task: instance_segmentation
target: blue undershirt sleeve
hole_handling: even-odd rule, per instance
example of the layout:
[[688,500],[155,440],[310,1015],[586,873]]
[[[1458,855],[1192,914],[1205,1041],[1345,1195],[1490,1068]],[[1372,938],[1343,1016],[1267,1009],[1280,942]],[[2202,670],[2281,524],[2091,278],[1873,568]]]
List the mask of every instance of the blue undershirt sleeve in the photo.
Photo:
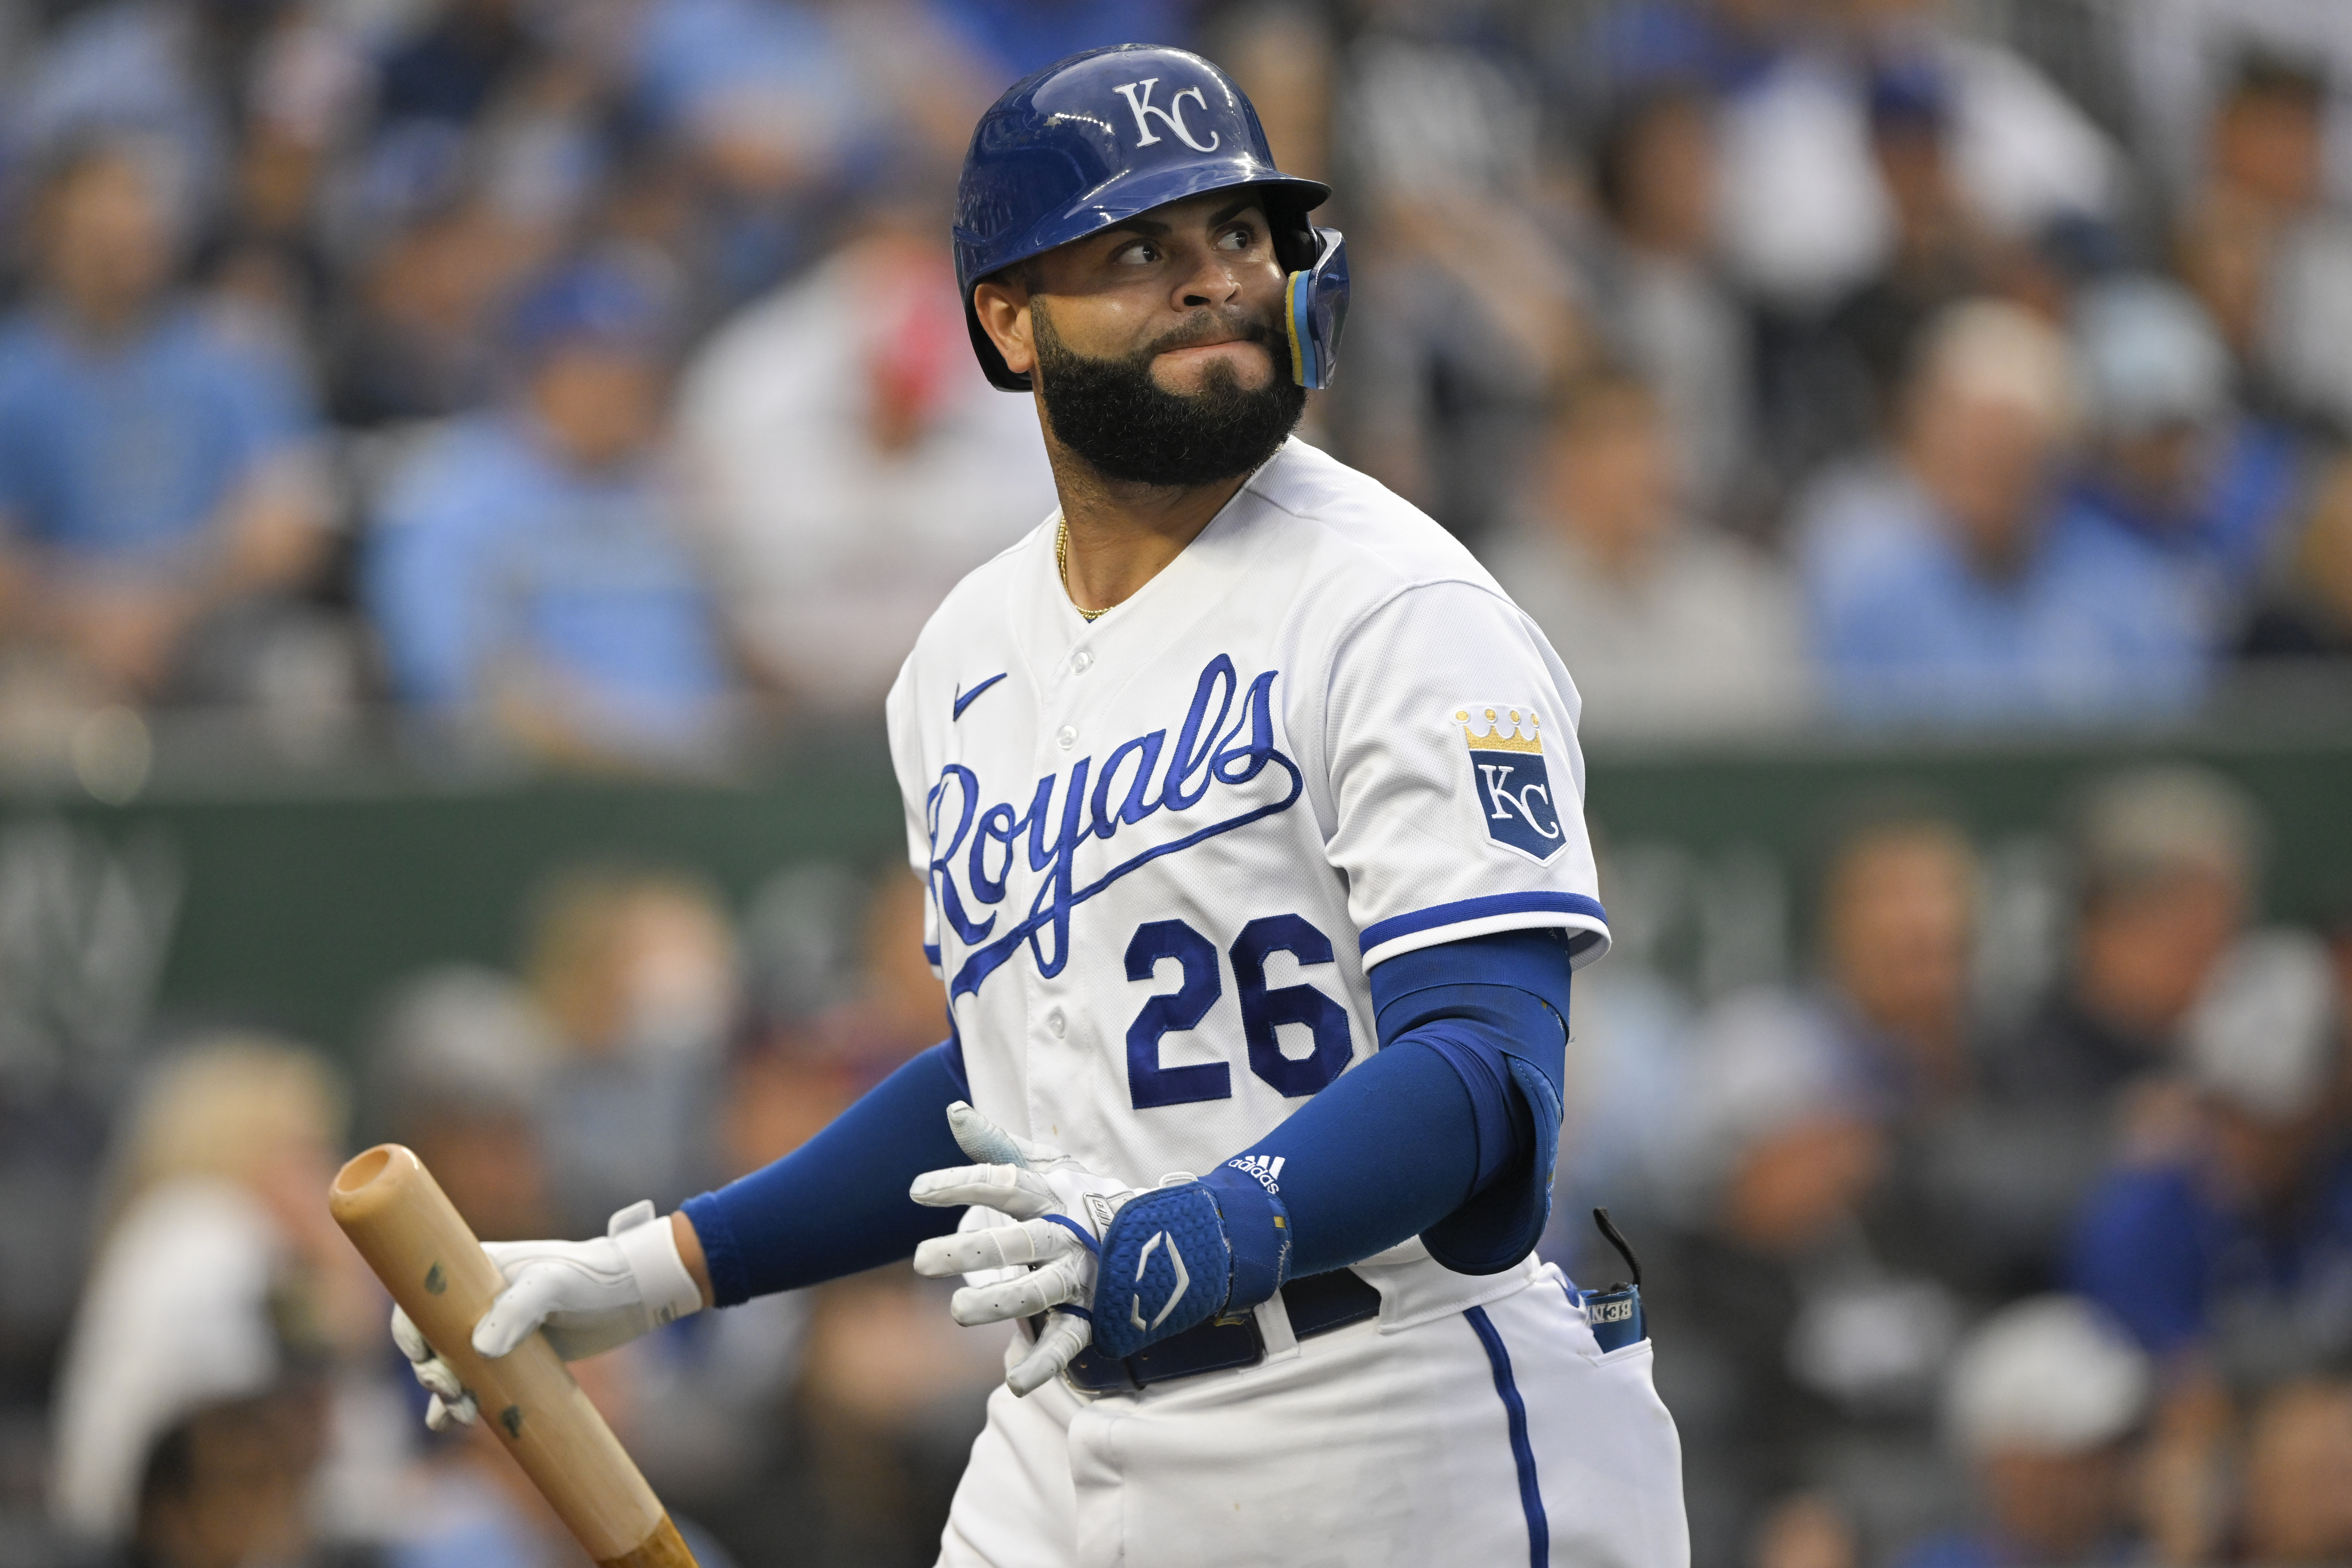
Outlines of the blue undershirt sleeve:
[[971,1163],[949,1131],[946,1107],[971,1096],[956,1044],[948,1040],[913,1058],[793,1153],[715,1192],[691,1198],[683,1205],[705,1252],[717,1306],[730,1306],[757,1296],[805,1286],[909,1258],[919,1241],[953,1232],[963,1211],[919,1205],[907,1195],[913,1180],[924,1172]]
[[[1397,956],[1372,971],[1371,984],[1382,1049],[1340,1076],[1262,1140],[1204,1178],[1216,1191],[1236,1252],[1234,1308],[1264,1300],[1283,1279],[1350,1265],[1418,1234],[1441,1263],[1462,1273],[1497,1273],[1527,1257],[1548,1219],[1559,1125],[1570,967],[1561,932],[1532,930],[1475,938]],[[1278,1271],[1255,1266],[1256,1234],[1279,1216],[1288,1253]]]

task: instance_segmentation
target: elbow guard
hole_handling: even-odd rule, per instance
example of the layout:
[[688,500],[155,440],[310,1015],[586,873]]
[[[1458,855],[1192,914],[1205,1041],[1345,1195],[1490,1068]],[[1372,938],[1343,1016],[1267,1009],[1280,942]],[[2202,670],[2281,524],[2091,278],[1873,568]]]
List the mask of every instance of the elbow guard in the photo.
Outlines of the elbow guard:
[[1441,1052],[1462,1079],[1475,1109],[1480,1150],[1477,1176],[1467,1200],[1421,1236],[1433,1258],[1449,1268],[1470,1275],[1500,1272],[1528,1257],[1548,1224],[1562,1118],[1570,962],[1561,932],[1541,930],[1498,933],[1407,952],[1378,965],[1370,977],[1382,1047],[1409,1037]]

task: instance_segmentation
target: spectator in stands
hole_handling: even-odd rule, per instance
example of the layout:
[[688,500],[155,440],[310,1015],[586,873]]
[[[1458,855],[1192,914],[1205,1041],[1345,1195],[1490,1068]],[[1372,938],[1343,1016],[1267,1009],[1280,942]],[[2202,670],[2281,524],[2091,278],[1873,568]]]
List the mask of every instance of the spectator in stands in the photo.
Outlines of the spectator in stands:
[[1813,463],[1866,449],[1886,435],[1897,410],[1904,378],[1927,322],[1956,301],[1992,289],[2016,253],[1993,230],[1967,195],[1955,163],[1953,84],[1928,62],[1912,61],[1907,68],[1883,68],[1870,83],[1866,101],[1870,156],[1885,203],[1890,232],[1885,256],[1873,272],[1838,300],[1820,327],[1776,356],[1767,386],[1775,451],[1782,471],[1796,475]]
[[397,222],[388,222],[380,242],[359,258],[331,312],[323,353],[331,409],[339,423],[364,427],[405,421],[437,419],[472,410],[493,397],[506,356],[492,318],[495,305],[530,259],[530,247],[480,200],[455,198]]
[[2323,1564],[2352,1561],[2352,1384],[2335,1376],[2296,1379],[2268,1393],[2251,1418],[2245,1448],[2241,1531],[2245,1562],[2271,1564]]
[[1718,517],[1746,469],[1754,387],[1746,310],[1717,271],[1715,229],[1717,209],[1715,103],[1686,89],[1664,89],[1633,97],[1604,128],[1593,155],[1595,194],[1603,219],[1585,249],[1583,270],[1596,323],[1619,356],[1655,388],[1664,414],[1682,492],[1699,510]]
[[2178,263],[2183,278],[2199,293],[2253,383],[2257,398],[2284,411],[2319,419],[2339,432],[2352,431],[2352,220],[2326,205],[2324,190],[2326,80],[2302,63],[2250,53],[2215,107],[2210,128],[2203,183],[2182,205],[2178,232]]
[[128,1552],[112,1561],[141,1568],[217,1568],[226,1563],[268,1563],[286,1568],[373,1568],[386,1560],[369,1545],[321,1541],[315,1516],[312,1484],[329,1433],[327,1412],[315,1388],[299,1382],[289,1386],[226,1390],[174,1422],[154,1443],[140,1477],[135,1524]]
[[601,1235],[612,1212],[644,1198],[654,1198],[666,1211],[706,1184],[720,1154],[709,1146],[717,1073],[737,1004],[737,962],[731,932],[716,893],[692,874],[616,866],[585,866],[560,875],[545,888],[534,906],[522,971],[536,1003],[555,1026],[562,1049],[540,1105],[539,1131],[564,1235]]
[[658,458],[669,323],[659,291],[622,264],[591,259],[572,264],[542,281],[518,308],[512,331],[528,379],[511,405],[458,422],[414,456],[390,480],[366,566],[366,587],[396,694],[423,711],[494,732],[527,751],[558,759],[688,766],[709,761],[721,741],[730,688],[728,658],[711,595],[685,535],[676,486]]
[[1937,79],[1948,106],[1952,167],[1970,206],[2000,235],[2021,241],[2066,222],[2110,220],[2126,194],[2120,150],[2078,101],[2052,80],[2016,45],[2024,36],[2013,31],[2008,43],[1965,26],[1947,0],[1866,0],[1843,8],[1853,40],[1882,79]]
[[2338,452],[2320,464],[2303,516],[2287,526],[2282,549],[2275,551],[2245,629],[2240,651],[2248,658],[2265,661],[2352,658],[2352,459]]
[[[291,1552],[308,1533],[305,1506],[322,1502],[310,1483],[321,1458],[358,1458],[377,1445],[362,1421],[325,1441],[325,1378],[336,1369],[380,1362],[381,1294],[328,1215],[321,1196],[336,1168],[343,1117],[340,1089],[310,1054],[276,1042],[234,1037],[200,1042],[159,1067],[120,1133],[106,1226],[62,1370],[58,1398],[53,1503],[58,1521],[80,1537],[112,1542],[212,1529],[257,1531],[252,1550]],[[383,1500],[389,1476],[345,1473],[343,1500]],[[194,1563],[248,1560],[245,1552],[167,1558]]]
[[2227,1526],[2220,1500],[2229,1476],[2237,1410],[2267,1384],[2338,1367],[2352,1338],[2340,1307],[2340,1282],[2352,1268],[2352,1155],[2344,1137],[2343,1036],[2332,968],[2318,943],[2299,932],[2251,937],[2211,978],[2187,1028],[2189,1094],[2143,1093],[2126,1132],[2122,1160],[2084,1205],[2070,1263],[2078,1288],[2107,1307],[2165,1366],[2165,1385],[2149,1451],[2149,1531],[2168,1561],[2197,1561],[2213,1552]]
[[807,260],[824,234],[825,203],[837,198],[856,158],[889,134],[888,98],[843,46],[841,9],[793,0],[655,0],[630,12],[624,44],[627,105],[643,127],[682,154],[683,172],[695,184],[707,232],[709,262],[719,295],[730,304],[754,298]]
[[245,58],[265,13],[261,7],[154,5],[115,0],[50,14],[51,26],[26,40],[26,58],[0,110],[0,138],[38,164],[86,138],[121,139],[138,143],[165,204],[179,219],[194,218],[221,198],[232,159],[235,114],[217,72],[228,60]]
[[1573,382],[1558,400],[1521,514],[1485,554],[1507,591],[1538,623],[1572,671],[1585,703],[1579,729],[1587,736],[1691,736],[1760,730],[1785,723],[1809,707],[1809,678],[1795,588],[1780,568],[1746,544],[1688,517],[1665,411],[1649,386],[1625,374],[1601,373]]
[[1718,1004],[1701,1023],[1689,1096],[1686,1160],[1708,1190],[1701,1230],[1660,1278],[1659,1342],[1688,1344],[1692,1377],[1726,1382],[1686,1389],[1676,1409],[1707,1413],[1690,1435],[1695,1494],[1733,1499],[1740,1522],[1727,1532],[1766,1556],[1794,1550],[1784,1536],[1843,1539],[1869,1560],[1937,1522],[1950,1499],[1930,1419],[1939,1369],[1968,1309],[1990,1278],[1967,1170],[1953,1171],[1951,1127],[1972,1105],[1968,978],[1973,942],[1975,855],[1951,824],[1915,806],[1890,804],[1856,821],[1829,855],[1822,885],[1820,980],[1804,989],[1742,992]]
[[821,711],[875,715],[924,623],[964,574],[1039,524],[1055,508],[1052,478],[1029,401],[990,386],[972,358],[950,268],[929,215],[884,203],[844,246],[812,272],[724,325],[687,370],[678,418],[728,614],[749,658],[797,705]]
[[536,1128],[561,1052],[554,1030],[530,997],[514,981],[489,970],[448,965],[404,981],[387,1005],[368,1049],[373,1101],[385,1135],[414,1149],[477,1235],[486,1240],[524,1239],[559,1234]]
[[1858,824],[1832,849],[1824,870],[1822,921],[1825,1023],[1844,1039],[1857,1072],[1889,1119],[1916,1126],[1966,1100],[1973,1091],[1969,980],[1974,940],[1976,860],[1968,840],[1950,822],[1924,811],[1898,810]]
[[1903,97],[1924,92],[1934,106],[1937,149],[1961,207],[2005,244],[2022,244],[2061,223],[2112,218],[2124,184],[2118,151],[2090,117],[2012,47],[1952,26],[1948,8],[1934,0],[1871,0],[1827,9],[1780,5],[1781,16],[1818,23],[1726,101],[1725,241],[1740,277],[1777,311],[1801,316],[1823,310],[1885,270],[1896,247],[1902,205],[1918,193],[1892,188],[1923,168],[1916,142],[1904,169],[1881,163],[1872,143],[1874,86],[1898,83]]
[[2006,1307],[1974,1331],[1955,1359],[1946,1388],[1946,1429],[1950,1445],[1969,1468],[1979,1500],[1979,1520],[1972,1529],[1920,1542],[1900,1559],[1901,1568],[2048,1568],[2131,1560],[2131,1443],[2148,1408],[2153,1380],[2147,1357],[2105,1313],[2077,1298],[2046,1295]]
[[[486,1421],[477,1421],[430,1445],[410,1491],[409,1505],[381,1555],[386,1568],[532,1568],[585,1561],[573,1539]],[[634,1346],[571,1364],[573,1377],[632,1456],[646,1454],[646,1437],[635,1426],[646,1398],[639,1373],[642,1359]],[[696,1519],[674,1509],[671,1516],[692,1560],[702,1568],[734,1568],[735,1561]]]
[[2253,588],[2302,496],[2306,473],[2300,446],[2283,427],[2237,410],[2228,351],[2195,297],[2170,281],[2128,276],[2095,285],[2077,300],[2074,324],[2089,434],[2084,463],[2071,486],[2070,503],[2091,520],[2145,549],[2194,595],[2214,644],[2228,647],[2246,620]]
[[1935,1260],[1940,1238],[1890,1180],[1893,1152],[1883,1109],[1843,1041],[1823,1031],[1809,1009],[1776,994],[1749,994],[1720,1004],[1702,1029],[1683,1134],[1691,1152],[1696,1226],[1648,1265],[1654,1339],[1676,1350],[1658,1362],[1658,1382],[1683,1433],[1695,1562],[1773,1561],[1790,1532],[1866,1562],[1945,1517],[1951,1500],[1931,1420],[1937,1376],[1964,1319],[1960,1299],[1919,1265]]
[[2084,802],[2074,829],[2075,918],[2065,976],[2031,1026],[1995,1050],[1985,1064],[1990,1087],[2012,1105],[2045,1108],[2081,1121],[2074,1141],[2096,1148],[2119,1094],[2130,1084],[2172,1068],[2180,1029],[2198,998],[2242,930],[2255,889],[2262,828],[2252,805],[2233,784],[2208,772],[2189,766],[2150,766],[2100,780]]
[[1978,1066],[1982,1107],[1947,1155],[1970,1181],[1970,1205],[1998,1277],[2011,1289],[2047,1289],[2063,1278],[2065,1251],[2085,1195],[2113,1162],[2119,1144],[2168,1144],[2186,1114],[2168,1079],[2179,1061],[2180,1034],[2190,1010],[2243,929],[2256,873],[2259,826],[2251,806],[2229,782],[2193,767],[2164,766],[2132,770],[2099,782],[2083,803],[2074,826],[2072,932],[2063,932],[2063,970],[2050,992],[2021,1021],[1985,1040]]
[[[2113,38],[2118,62],[2126,70],[2127,110],[2144,174],[2170,200],[2192,191],[2208,173],[2209,139],[2215,105],[2231,90],[2253,58],[2295,62],[2303,75],[2324,79],[2328,88],[2326,142],[2335,150],[2352,128],[2344,88],[2352,81],[2352,40],[2330,8],[2226,0],[2152,0],[2134,8],[2130,25]],[[2325,171],[2331,197],[2338,202],[2352,192],[2352,174],[2331,152]]]
[[2142,552],[2054,508],[2053,470],[2073,424],[2073,384],[2065,341],[2021,307],[1981,300],[1955,306],[1928,330],[1906,387],[1896,438],[1889,453],[1830,473],[1799,506],[1798,547],[1810,603],[1813,645],[1832,709],[1849,721],[1948,725],[2095,721],[2186,711],[2200,697],[2208,675],[2205,639],[2192,601]]
[[1573,266],[1553,228],[1559,171],[1546,165],[1538,104],[1519,64],[1418,23],[1406,7],[1390,7],[1342,51],[1334,120],[1358,174],[1349,187],[1365,244],[1347,350],[1349,368],[1335,384],[1328,416],[1342,421],[1350,459],[1474,544],[1508,515],[1540,429],[1547,392],[1588,365],[1595,343]]
[[417,120],[463,127],[476,121],[537,57],[536,40],[516,0],[451,0],[434,7],[422,26],[394,44],[378,70],[376,110],[383,121],[396,125]]
[[[1740,1537],[1769,1554],[1842,1541],[1864,1561],[1949,1522],[1958,1503],[1927,1419],[1951,1333],[1978,1305],[2049,1287],[2072,1215],[2105,1140],[2084,1121],[2036,1122],[1987,1090],[1970,1010],[1975,858],[1950,826],[1916,807],[1889,806],[1860,822],[1829,857],[1823,880],[1821,983],[1804,992],[1749,992],[1719,1004],[1703,1023],[1688,1089],[1685,1159],[1699,1185],[1697,1230],[1655,1275],[1660,1342],[1682,1344],[1688,1360],[1660,1373],[1686,1431],[1696,1530],[1715,1539],[1699,1555],[1718,1561]],[[1979,1479],[2003,1529],[2024,1529],[2007,1513],[2070,1467],[2087,1483],[2112,1457],[2063,1464],[1992,1463]]]
[[[38,284],[31,304],[0,328],[0,622],[10,651],[40,686],[68,703],[143,700],[173,694],[248,698],[261,678],[253,654],[268,643],[277,597],[298,590],[320,562],[327,508],[310,407],[281,360],[236,342],[172,289],[176,242],[153,172],[128,142],[72,143],[47,172],[38,205]],[[220,672],[199,692],[184,679],[198,663]]]
[[[847,1102],[944,1034],[943,988],[924,953],[925,888],[896,863],[866,876],[823,864],[782,874],[761,890],[747,921],[747,939],[757,944],[755,993],[761,1021],[751,1047],[738,1056],[728,1115],[731,1155],[747,1170],[783,1155]],[[817,1508],[803,1510],[801,1525],[822,1538],[833,1561],[865,1563],[927,1562],[938,1548],[929,1521],[944,1511],[1002,1359],[985,1340],[952,1327],[937,1284],[903,1268],[885,1268],[787,1298],[804,1312],[807,1339],[795,1405],[814,1462]]]
[[2078,1287],[2116,1316],[2152,1353],[2174,1363],[2193,1362],[2245,1388],[2328,1367],[2352,1346],[2352,1324],[2333,1303],[2352,1263],[2352,1152],[2344,1135],[2344,1026],[2333,967],[2322,943],[2304,932],[2280,930],[2248,937],[2214,974],[2187,1026],[2186,1072],[2198,1098],[2198,1119],[2141,1140],[2086,1203],[2073,1259]]

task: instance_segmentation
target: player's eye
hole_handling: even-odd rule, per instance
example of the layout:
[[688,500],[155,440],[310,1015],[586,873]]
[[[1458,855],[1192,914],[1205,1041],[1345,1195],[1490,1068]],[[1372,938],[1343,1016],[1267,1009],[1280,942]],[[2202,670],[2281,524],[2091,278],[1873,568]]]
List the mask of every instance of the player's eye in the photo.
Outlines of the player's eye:
[[1115,265],[1132,266],[1148,265],[1160,258],[1157,245],[1149,240],[1139,239],[1123,246],[1114,252],[1112,259]]
[[1235,225],[1223,232],[1216,242],[1220,248],[1235,251],[1247,249],[1255,242],[1256,233],[1253,226],[1245,223]]

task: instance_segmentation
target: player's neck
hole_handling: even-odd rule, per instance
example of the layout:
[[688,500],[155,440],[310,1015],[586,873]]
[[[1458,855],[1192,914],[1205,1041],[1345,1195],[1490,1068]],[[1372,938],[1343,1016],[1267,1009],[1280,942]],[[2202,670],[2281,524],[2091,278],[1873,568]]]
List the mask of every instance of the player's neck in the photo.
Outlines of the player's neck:
[[1088,611],[1108,609],[1131,597],[1179,555],[1231,500],[1249,477],[1246,472],[1198,487],[1163,487],[1111,480],[1049,437],[1047,444],[1067,533],[1067,588],[1074,604]]

